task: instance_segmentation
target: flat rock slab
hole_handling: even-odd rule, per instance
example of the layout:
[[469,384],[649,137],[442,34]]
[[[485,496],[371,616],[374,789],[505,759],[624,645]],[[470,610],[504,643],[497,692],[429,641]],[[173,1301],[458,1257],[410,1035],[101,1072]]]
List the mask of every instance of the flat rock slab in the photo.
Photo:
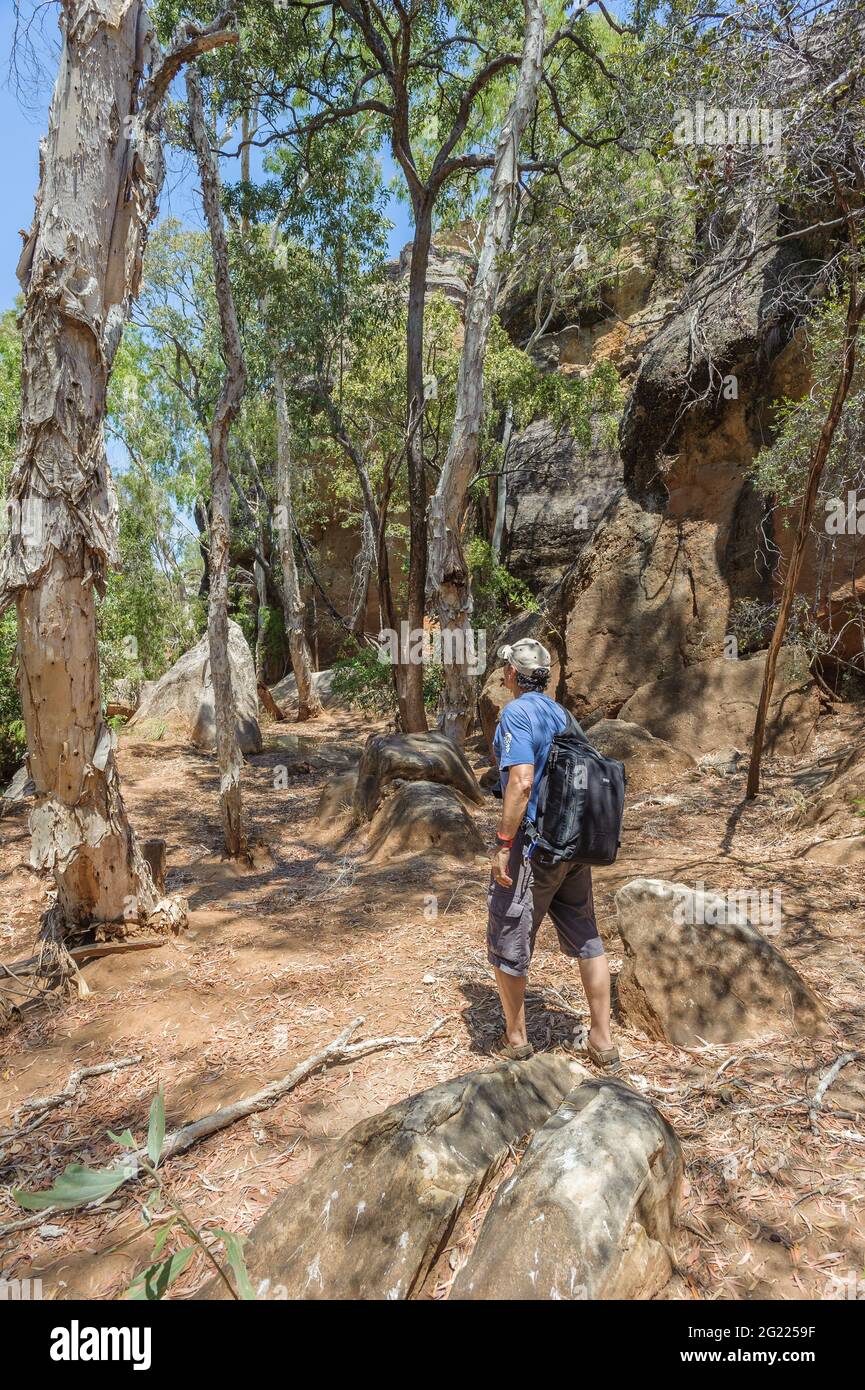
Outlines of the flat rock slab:
[[770,931],[773,906],[767,895],[761,899],[755,885],[725,894],[693,889],[686,885],[641,877],[624,885],[615,895],[619,931],[624,945],[625,961],[617,983],[618,1004],[627,1021],[651,1038],[684,1046],[745,1041],[766,1034],[815,1036],[824,1033],[827,1021],[818,999],[793,966],[752,922],[765,916]]
[[[445,1245],[463,1206],[474,1198],[502,1164],[512,1147],[543,1124],[586,1073],[572,1058],[547,1053],[518,1064],[506,1063],[488,1070],[472,1072],[419,1093],[354,1127],[314,1169],[277,1199],[252,1232],[244,1248],[252,1283],[266,1298],[402,1300],[417,1293]],[[207,1285],[201,1296],[212,1300],[228,1296],[220,1280]]]
[[338,822],[344,825],[352,814],[354,793],[357,785],[357,767],[336,774],[328,779],[321,791],[317,808],[317,819],[319,824],[326,827]]
[[593,724],[587,732],[590,742],[604,755],[622,762],[625,766],[629,793],[645,791],[660,784],[674,780],[696,767],[695,760],[687,753],[656,737],[640,725],[622,719],[602,719]]
[[371,821],[393,781],[424,781],[450,786],[475,804],[483,804],[483,794],[461,749],[446,735],[435,731],[423,734],[395,735],[373,734],[367,740],[360,763],[354,801],[355,816],[358,822]]
[[461,799],[451,787],[432,782],[403,782],[377,811],[370,827],[368,845],[368,856],[371,862],[382,862],[410,855],[435,851],[468,863],[485,852],[484,841]]
[[454,1282],[451,1299],[523,1300],[644,1299],[653,1297],[670,1279],[673,1227],[683,1171],[682,1151],[675,1133],[651,1103],[618,1079],[591,1079],[576,1087],[534,1136],[514,1174],[502,1184],[483,1223],[475,1248]]

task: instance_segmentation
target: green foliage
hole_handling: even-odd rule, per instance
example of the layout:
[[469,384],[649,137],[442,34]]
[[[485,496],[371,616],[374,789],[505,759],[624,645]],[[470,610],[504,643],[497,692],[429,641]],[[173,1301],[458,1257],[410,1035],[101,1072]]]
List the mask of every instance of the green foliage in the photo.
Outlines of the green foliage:
[[109,574],[105,596],[98,605],[97,624],[103,691],[107,697],[120,680],[129,680],[135,687],[146,679],[156,679],[197,639],[203,626],[203,614],[199,604],[190,600],[166,538],[173,522],[165,497],[146,474],[133,470],[117,479],[120,504],[120,569]]
[[[389,661],[380,661],[376,648],[366,645],[361,649],[343,654],[333,664],[332,692],[337,698],[366,713],[377,716],[395,713],[397,706],[392,669]],[[433,662],[424,663],[424,701],[427,709],[437,708],[443,677],[442,666]]]
[[38,1211],[53,1207],[70,1211],[104,1199],[109,1196],[130,1178],[129,1164],[117,1163],[106,1169],[92,1169],[78,1163],[69,1164],[51,1187],[43,1191],[30,1193],[20,1189],[13,1189],[12,1194],[14,1200],[26,1210]]
[[26,736],[15,677],[16,665],[17,624],[14,609],[6,611],[0,618],[0,785],[9,781],[20,764],[26,751]]
[[[216,1246],[194,1225],[190,1217],[172,1198],[163,1178],[158,1171],[165,1145],[166,1121],[163,1095],[161,1087],[151,1102],[145,1150],[140,1150],[129,1128],[119,1135],[108,1132],[109,1139],[134,1156],[104,1169],[94,1169],[81,1164],[70,1164],[50,1188],[35,1193],[13,1188],[12,1197],[25,1210],[40,1211],[58,1207],[64,1210],[75,1210],[102,1201],[134,1178],[143,1176],[151,1185],[151,1193],[141,1207],[141,1218],[147,1228],[154,1229],[154,1259],[135,1277],[125,1295],[132,1300],[160,1300],[183,1271],[196,1251],[203,1253],[237,1298],[254,1299],[255,1295],[244,1260],[242,1237],[218,1228],[212,1233],[224,1246],[226,1262],[236,1277],[236,1290],[215,1255]],[[191,1243],[164,1254],[169,1239],[174,1231],[182,1232]],[[166,1205],[171,1213],[156,1226],[155,1221]]]
[[493,632],[509,614],[520,611],[537,611],[538,606],[528,586],[516,577],[494,556],[489,543],[479,537],[474,537],[467,546],[465,556],[472,578],[472,591],[474,602],[473,623]]
[[[779,605],[777,601],[767,602],[754,599],[736,599],[732,606],[729,624],[731,633],[736,637],[740,655],[764,649],[768,644],[777,620]],[[813,605],[805,595],[799,594],[794,600],[785,637],[787,643],[801,646],[812,657],[829,650],[830,637],[814,620]]]
[[[759,493],[781,507],[791,507],[801,499],[810,462],[818,440],[840,372],[845,312],[845,304],[833,297],[817,310],[806,329],[809,360],[809,391],[800,399],[784,398],[775,405],[774,418],[775,436],[773,442],[758,453],[752,466],[752,476]],[[845,497],[848,489],[862,485],[865,448],[865,367],[859,354],[853,380],[821,478],[815,514],[816,524],[822,528],[828,498]]]

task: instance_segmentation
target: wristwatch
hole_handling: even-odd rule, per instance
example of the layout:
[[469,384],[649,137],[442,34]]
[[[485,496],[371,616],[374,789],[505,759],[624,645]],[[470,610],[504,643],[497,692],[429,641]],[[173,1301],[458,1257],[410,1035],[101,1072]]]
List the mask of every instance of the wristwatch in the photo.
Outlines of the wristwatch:
[[498,848],[511,848],[514,842],[514,836],[507,837],[502,835],[497,829],[496,834],[496,844]]

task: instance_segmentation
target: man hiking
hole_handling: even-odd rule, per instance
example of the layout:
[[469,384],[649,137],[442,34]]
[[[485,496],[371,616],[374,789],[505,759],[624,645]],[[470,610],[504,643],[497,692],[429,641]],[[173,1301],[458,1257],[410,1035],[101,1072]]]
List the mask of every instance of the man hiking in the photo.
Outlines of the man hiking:
[[533,1055],[526,1033],[525,996],[527,975],[540,921],[549,912],[564,955],[577,959],[591,1015],[587,1050],[592,1061],[608,1073],[620,1070],[620,1059],[610,1035],[610,978],[608,964],[595,919],[590,866],[573,861],[546,864],[533,862],[525,824],[534,824],[541,783],[553,737],[564,732],[571,716],[544,692],[550,676],[551,653],[537,640],[523,639],[502,648],[498,654],[505,660],[504,683],[514,698],[503,708],[492,744],[501,775],[503,794],[502,811],[491,858],[492,874],[488,895],[488,958],[494,969],[505,1018],[505,1031],[493,1049],[494,1054],[515,1061]]

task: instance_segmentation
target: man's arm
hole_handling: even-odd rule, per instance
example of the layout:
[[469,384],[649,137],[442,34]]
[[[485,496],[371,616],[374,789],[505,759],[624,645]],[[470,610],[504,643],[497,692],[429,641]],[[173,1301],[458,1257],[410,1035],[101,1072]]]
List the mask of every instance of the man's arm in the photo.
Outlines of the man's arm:
[[[512,764],[508,769],[508,778],[503,797],[502,811],[497,833],[501,838],[512,841],[519,829],[525,816],[534,780],[534,765],[530,763]],[[503,886],[512,886],[512,880],[508,874],[510,845],[497,845],[491,856],[492,874],[495,881]]]

